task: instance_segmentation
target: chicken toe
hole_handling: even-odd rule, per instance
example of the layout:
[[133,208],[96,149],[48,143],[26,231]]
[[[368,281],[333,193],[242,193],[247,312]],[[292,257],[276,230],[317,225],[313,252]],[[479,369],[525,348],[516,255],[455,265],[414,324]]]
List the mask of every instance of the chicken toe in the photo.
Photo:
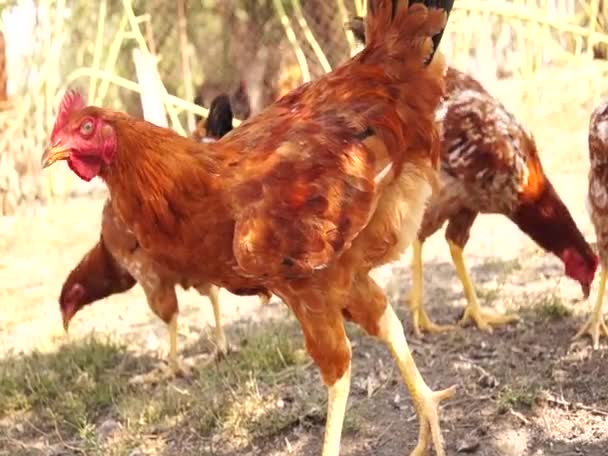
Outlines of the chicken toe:
[[459,322],[460,325],[464,326],[470,321],[477,326],[480,330],[492,333],[493,327],[505,325],[519,320],[518,315],[503,315],[490,310],[485,310],[481,308],[476,300],[472,303],[469,303],[465,309],[462,317]]
[[182,378],[190,376],[191,372],[190,367],[182,363],[175,363],[170,362],[168,366],[164,361],[150,371],[144,374],[137,375],[131,378],[128,383],[137,385],[138,384],[154,385],[167,382],[175,378]]
[[479,304],[475,290],[470,278],[464,262],[462,247],[451,241],[448,241],[451,255],[457,274],[463,286],[465,296],[468,304],[465,309],[463,316],[460,320],[459,324],[464,325],[470,320],[480,329],[487,332],[492,332],[492,327],[508,324],[516,321],[520,318],[515,315],[502,315],[489,310],[483,310]]
[[418,444],[409,456],[423,456],[428,454],[428,446],[432,444],[438,456],[446,455],[440,428],[438,408],[441,401],[450,398],[454,395],[456,390],[455,386],[439,391],[431,391],[423,381],[413,386],[412,393],[420,423]]
[[423,332],[426,332],[430,334],[437,334],[452,331],[458,328],[456,325],[440,325],[433,322],[428,316],[423,306],[419,305],[412,305],[411,311],[413,331],[417,337],[421,337]]
[[586,322],[575,335],[573,339],[578,339],[585,335],[589,335],[592,339],[593,349],[595,350],[599,349],[599,343],[600,337],[604,336],[608,337],[608,327],[603,319],[594,314],[592,314]]
[[578,339],[585,335],[590,335],[592,340],[593,348],[596,351],[599,347],[599,340],[601,336],[608,336],[608,327],[602,317],[602,307],[608,270],[602,268],[600,279],[599,288],[594,309],[586,322],[575,335],[573,339]]

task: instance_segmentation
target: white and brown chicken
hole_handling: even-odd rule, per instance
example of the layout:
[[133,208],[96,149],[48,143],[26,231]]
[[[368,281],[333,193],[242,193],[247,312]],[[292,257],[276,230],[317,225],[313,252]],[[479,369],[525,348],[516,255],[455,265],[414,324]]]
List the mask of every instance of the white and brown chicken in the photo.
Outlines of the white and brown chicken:
[[594,349],[599,348],[599,340],[601,336],[608,336],[608,328],[602,316],[602,307],[608,269],[608,99],[596,107],[590,116],[588,142],[589,147],[590,169],[588,179],[588,193],[587,206],[597,238],[597,248],[601,264],[601,272],[597,296],[594,308],[586,323],[581,328],[576,335],[577,338],[587,334],[591,336]]

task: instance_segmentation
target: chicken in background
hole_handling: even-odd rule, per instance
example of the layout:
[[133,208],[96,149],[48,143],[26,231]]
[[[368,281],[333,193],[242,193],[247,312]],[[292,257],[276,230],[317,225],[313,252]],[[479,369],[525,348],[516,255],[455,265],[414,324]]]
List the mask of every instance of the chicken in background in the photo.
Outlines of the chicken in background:
[[[140,247],[135,236],[117,215],[108,199],[103,207],[100,240],[83,258],[67,278],[62,288],[59,301],[64,325],[66,332],[72,318],[85,306],[113,294],[125,292],[138,283],[142,286],[150,309],[169,326],[169,373],[162,369],[160,373],[153,371],[143,376],[139,376],[133,381],[154,382],[160,380],[167,374],[173,375],[184,374],[185,370],[179,363],[177,352],[177,331],[178,303],[175,288],[178,283],[185,289],[194,286],[199,293],[208,297],[212,304],[215,322],[214,341],[217,347],[218,355],[224,355],[227,350],[227,344],[221,321],[221,315],[218,298],[218,288],[209,284],[194,284],[165,267],[156,261]],[[193,135],[200,141],[205,143],[217,140],[232,129],[232,113],[228,96],[220,95],[212,102],[208,119],[203,119]],[[267,302],[268,296],[260,296]]]
[[[330,395],[322,456],[338,456],[350,385],[351,347],[344,328],[344,320],[351,320],[386,344],[394,356],[413,399],[420,424],[419,439],[413,454],[424,455],[432,443],[438,456],[445,456],[439,421],[439,402],[453,395],[453,387],[436,393],[424,382],[408,346],[402,324],[379,287],[368,274],[373,268],[397,260],[418,231],[426,203],[436,182],[440,143],[434,115],[444,93],[445,60],[435,51],[454,0],[411,3],[405,0],[369,0],[367,18],[368,46],[342,66],[284,96],[215,143],[202,144],[126,114],[90,106],[75,92],[66,93],[41,164],[44,168],[61,159],[84,181],[99,176],[108,184],[112,206],[135,235],[143,251],[182,276],[216,284],[236,294],[254,294],[266,289],[284,300],[301,324],[307,351],[317,364]],[[427,9],[426,3],[438,4],[446,10]]]
[[[460,323],[471,321],[482,330],[491,331],[493,326],[503,325],[518,319],[516,315],[502,315],[482,308],[464,262],[463,251],[469,238],[471,227],[479,213],[501,214],[507,217],[543,249],[556,255],[563,262],[566,275],[578,282],[587,298],[596,271],[598,260],[543,170],[533,137],[501,103],[489,94],[477,80],[449,66],[446,76],[446,96],[437,113],[442,133],[441,141],[440,190],[429,201],[418,236],[418,241],[414,243],[412,261],[412,286],[410,301],[413,329],[418,336],[423,331],[434,333],[450,330],[453,326],[439,326],[431,321],[423,306],[422,244],[448,221],[445,235],[457,274],[463,286],[467,305]],[[365,40],[365,33],[362,18],[355,18],[347,24],[361,42]]]
[[[228,91],[232,92],[228,96],[234,117],[240,120],[245,120],[251,116],[251,104],[247,84],[242,78],[238,84],[237,88],[232,91],[232,87],[226,87],[226,84],[222,83],[205,82],[198,89],[194,102],[200,106],[206,106],[210,104],[220,96],[225,94]],[[199,124],[203,118],[199,115],[195,113],[195,121]]]
[[201,118],[197,124],[195,129],[191,135],[196,141],[205,143],[214,141],[222,137],[233,129],[233,114],[229,97],[224,94],[219,94],[212,102],[209,109],[208,119]]
[[602,307],[608,270],[608,101],[604,101],[594,109],[590,117],[588,143],[589,147],[590,167],[588,181],[588,211],[593,224],[597,240],[597,246],[601,263],[601,273],[596,302],[591,314],[587,321],[576,334],[575,339],[587,334],[591,336],[594,350],[599,348],[599,340],[601,336],[608,336],[608,328],[602,316]]

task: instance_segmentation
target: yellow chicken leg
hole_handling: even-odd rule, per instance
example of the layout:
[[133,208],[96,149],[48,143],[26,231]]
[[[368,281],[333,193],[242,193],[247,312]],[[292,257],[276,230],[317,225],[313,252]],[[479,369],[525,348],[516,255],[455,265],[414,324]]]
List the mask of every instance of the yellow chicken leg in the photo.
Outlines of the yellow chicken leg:
[[409,299],[409,304],[412,320],[413,329],[416,336],[420,337],[424,331],[434,334],[454,330],[456,327],[452,325],[438,325],[431,321],[427,314],[423,304],[423,289],[422,256],[422,243],[418,240],[413,242],[412,261],[411,265],[412,275],[412,287]]
[[221,321],[221,316],[218,293],[218,288],[213,285],[209,287],[208,293],[207,293],[212,305],[214,315],[215,325],[214,331],[215,335],[215,342],[217,346],[218,356],[221,357],[227,354],[228,350],[227,341],[223,327]]
[[422,377],[415,363],[408,345],[402,325],[391,306],[387,305],[385,312],[379,322],[380,331],[379,336],[389,347],[396,360],[405,383],[412,397],[420,423],[419,438],[416,448],[412,451],[411,456],[421,456],[426,455],[429,444],[433,444],[437,456],[446,456],[439,421],[438,406],[442,400],[450,398],[455,392],[455,386],[436,392],[429,388]]
[[448,241],[451,255],[457,274],[463,286],[465,296],[467,303],[464,314],[460,322],[461,326],[465,324],[470,320],[480,329],[484,331],[492,332],[492,326],[498,326],[507,324],[518,320],[520,318],[515,315],[501,315],[495,312],[487,310],[483,310],[479,304],[476,293],[468,274],[464,261],[462,248],[453,242]]
[[350,388],[351,374],[351,367],[350,364],[344,375],[328,388],[328,405],[325,432],[323,445],[322,456],[339,456],[341,436],[342,430]]
[[179,376],[185,374],[179,362],[177,350],[177,345],[178,325],[177,320],[178,316],[176,312],[172,317],[168,326],[169,328],[169,364],[171,371],[175,376]]
[[177,350],[177,340],[178,330],[177,321],[178,315],[176,312],[172,317],[168,325],[169,339],[168,367],[163,363],[153,370],[145,374],[138,375],[130,379],[129,383],[134,384],[154,384],[161,383],[175,377],[184,377],[189,374],[189,370],[179,362]]
[[602,270],[600,278],[598,294],[594,308],[590,316],[586,322],[577,333],[574,337],[575,340],[587,334],[591,336],[594,350],[599,349],[599,338],[603,335],[608,337],[608,328],[602,316],[602,309],[603,299],[605,291],[606,281],[608,273],[608,269],[602,267]]

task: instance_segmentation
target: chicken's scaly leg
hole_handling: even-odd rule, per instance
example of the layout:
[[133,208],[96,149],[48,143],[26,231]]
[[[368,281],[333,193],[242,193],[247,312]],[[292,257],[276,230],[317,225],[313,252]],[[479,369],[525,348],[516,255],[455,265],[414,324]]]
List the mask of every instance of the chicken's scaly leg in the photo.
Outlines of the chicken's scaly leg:
[[134,384],[154,384],[161,383],[175,377],[182,377],[188,375],[188,369],[181,365],[178,355],[177,348],[178,322],[178,314],[176,311],[172,316],[167,326],[169,335],[168,367],[163,363],[151,371],[145,374],[138,375],[130,379],[129,383]]
[[431,321],[427,314],[423,304],[423,286],[422,243],[417,239],[413,244],[411,269],[412,271],[412,287],[409,298],[409,306],[411,314],[414,333],[419,337],[422,335],[422,331],[426,331],[433,334],[449,331],[456,328],[452,325],[438,325]]
[[178,315],[176,312],[172,317],[170,321],[168,326],[169,332],[169,365],[171,370],[174,375],[181,375],[183,372],[180,366],[178,357],[177,348],[178,322]]
[[208,295],[212,305],[214,315],[215,325],[214,331],[215,333],[215,341],[218,350],[218,354],[220,357],[226,355],[228,350],[227,341],[223,327],[221,321],[221,314],[219,302],[218,292],[218,288],[212,284],[209,288]]
[[322,456],[339,456],[342,429],[345,416],[346,407],[350,389],[351,373],[351,369],[350,364],[344,375],[328,388],[328,408],[324,438]]
[[608,328],[602,316],[602,309],[603,299],[605,291],[606,281],[608,273],[608,269],[602,267],[597,298],[594,308],[590,316],[586,322],[577,333],[574,337],[575,340],[587,334],[591,335],[594,350],[599,348],[599,338],[603,335],[608,337]]
[[464,324],[471,319],[478,328],[484,331],[491,332],[493,326],[499,326],[513,322],[519,319],[516,315],[503,315],[487,310],[482,310],[479,304],[476,293],[471,281],[464,263],[463,252],[462,248],[452,241],[448,241],[451,255],[457,274],[462,284],[467,302],[464,314],[459,324]]
[[445,452],[439,424],[438,406],[439,402],[452,396],[455,392],[455,386],[441,391],[434,392],[427,386],[416,365],[408,345],[402,325],[391,306],[387,304],[386,310],[378,323],[380,330],[378,336],[388,345],[396,360],[405,383],[412,397],[420,422],[419,438],[418,443],[410,456],[419,456],[426,455],[428,446],[432,442],[437,456],[445,456]]

